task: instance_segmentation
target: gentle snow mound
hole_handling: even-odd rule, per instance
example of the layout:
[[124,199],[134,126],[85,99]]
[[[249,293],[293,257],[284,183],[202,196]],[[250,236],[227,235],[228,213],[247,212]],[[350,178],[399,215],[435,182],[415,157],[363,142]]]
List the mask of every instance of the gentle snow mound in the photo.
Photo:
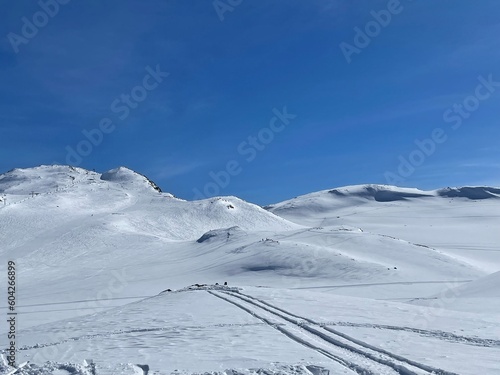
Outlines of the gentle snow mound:
[[113,169],[106,172],[101,175],[101,180],[120,183],[142,183],[146,182],[157,191],[161,192],[161,190],[154,182],[150,180],[146,177],[125,167],[119,167],[114,169]]
[[412,188],[402,188],[385,185],[360,185],[358,186],[350,186],[329,190],[328,193],[333,194],[340,197],[351,196],[366,198],[372,198],[376,201],[381,202],[389,202],[403,200],[410,198],[428,197],[433,195],[427,192]]
[[203,234],[197,241],[198,243],[202,243],[209,240],[217,238],[220,239],[229,239],[231,235],[232,235],[243,232],[238,226],[233,226],[233,227],[222,229],[211,230]]
[[316,211],[321,205],[324,211],[325,205],[332,204],[339,206],[343,205],[347,202],[357,201],[358,202],[365,201],[390,202],[401,201],[418,198],[466,198],[471,200],[493,198],[500,198],[500,188],[492,187],[471,186],[448,188],[426,191],[413,188],[408,188],[386,185],[366,184],[368,185],[357,185],[341,187],[312,193],[296,197],[291,199],[264,207],[271,211],[294,208],[316,207]]

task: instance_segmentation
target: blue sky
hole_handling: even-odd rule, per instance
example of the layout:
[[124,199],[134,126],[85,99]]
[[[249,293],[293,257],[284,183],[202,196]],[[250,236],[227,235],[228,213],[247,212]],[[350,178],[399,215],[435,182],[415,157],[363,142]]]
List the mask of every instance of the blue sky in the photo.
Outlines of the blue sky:
[[[0,14],[0,124],[1,128],[0,173],[19,167],[68,162],[89,169],[103,171],[123,165],[145,174],[167,191],[186,199],[210,195],[235,195],[258,204],[267,204],[314,191],[345,185],[368,183],[389,183],[426,189],[459,185],[500,185],[499,119],[500,87],[500,3],[494,0],[468,1],[280,0],[210,0],[81,2],[74,0],[41,0],[45,5],[30,1],[8,2]],[[93,144],[83,132],[94,135]],[[104,120],[106,134],[98,127]]]

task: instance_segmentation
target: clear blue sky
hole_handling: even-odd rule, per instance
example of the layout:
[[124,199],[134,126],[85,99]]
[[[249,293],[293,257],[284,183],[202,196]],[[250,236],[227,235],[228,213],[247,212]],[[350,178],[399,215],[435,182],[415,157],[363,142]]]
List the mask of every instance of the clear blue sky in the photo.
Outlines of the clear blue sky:
[[[424,189],[460,185],[500,185],[500,110],[500,2],[495,0],[467,1],[441,0],[398,1],[350,0],[256,0],[98,1],[41,0],[45,5],[32,1],[13,1],[3,4],[0,19],[0,123],[1,129],[0,174],[16,167],[67,162],[100,172],[123,165],[149,176],[165,190],[185,199],[193,199],[196,190],[236,196],[260,204],[272,203],[301,194],[344,185],[367,183],[391,183]],[[425,144],[427,155],[420,151],[415,141],[433,138]],[[92,145],[83,132],[94,136]],[[220,176],[216,183],[210,173]]]

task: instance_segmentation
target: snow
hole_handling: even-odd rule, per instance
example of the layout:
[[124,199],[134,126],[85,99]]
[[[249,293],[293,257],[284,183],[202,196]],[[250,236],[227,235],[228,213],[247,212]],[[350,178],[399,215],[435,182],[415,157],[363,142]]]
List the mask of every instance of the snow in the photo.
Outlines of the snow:
[[[469,283],[457,286],[450,291],[457,297],[452,301],[445,301],[448,309],[463,311],[486,313],[496,313],[500,312],[500,271],[481,278],[480,278]],[[419,298],[411,302],[418,305],[427,306],[432,303],[443,303],[443,298],[439,295],[433,295],[426,298]]]
[[[18,374],[143,374],[149,365],[149,374],[325,374],[496,374],[500,372],[500,260],[498,224],[500,204],[500,189],[489,187],[463,187],[425,191],[381,185],[350,186],[317,192],[263,208],[234,197],[220,197],[188,202],[161,191],[150,179],[123,166],[102,174],[68,166],[42,166],[34,168],[16,169],[0,176],[0,195],[4,201],[0,207],[0,269],[4,272],[8,259],[17,262],[18,363],[29,361]],[[14,370],[0,363],[0,374]],[[7,300],[0,301],[0,309],[6,312]],[[6,332],[2,332],[1,343],[6,347]]]
[[497,229],[500,216],[499,188],[479,187],[448,188],[431,191],[426,191],[382,185],[360,185],[321,191],[299,197],[267,207],[268,210],[293,222],[308,226],[328,226],[341,224],[359,227],[366,231],[391,236],[435,248],[455,258],[467,262],[488,274],[500,270],[500,252],[498,248],[500,241],[500,233]]
[[460,295],[463,298],[500,298],[500,290],[498,287],[500,284],[500,271],[474,281],[463,286],[456,288],[456,293]]

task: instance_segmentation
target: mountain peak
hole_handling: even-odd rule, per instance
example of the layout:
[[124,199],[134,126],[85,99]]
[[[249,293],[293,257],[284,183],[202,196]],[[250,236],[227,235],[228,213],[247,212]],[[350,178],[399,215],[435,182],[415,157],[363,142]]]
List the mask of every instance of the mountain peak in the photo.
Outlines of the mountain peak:
[[65,165],[42,165],[30,168],[17,168],[0,175],[0,193],[15,194],[25,195],[33,192],[40,193],[44,193],[52,191],[78,183],[92,183],[98,180],[114,183],[119,183],[125,188],[133,186],[136,187],[144,186],[155,190],[161,193],[161,190],[155,183],[145,176],[130,169],[123,166],[107,171],[102,174],[82,168]]
[[62,186],[71,185],[77,179],[83,178],[84,176],[92,178],[98,175],[96,172],[89,171],[82,168],[74,167],[66,165],[41,165],[30,168],[16,168],[0,175],[0,193],[21,194],[28,194],[32,192],[42,193],[55,190]]
[[124,183],[133,183],[135,182],[140,183],[147,182],[151,187],[159,192],[163,192],[161,190],[155,183],[145,176],[130,169],[121,165],[120,167],[110,170],[106,172],[101,175],[101,180],[113,182]]

